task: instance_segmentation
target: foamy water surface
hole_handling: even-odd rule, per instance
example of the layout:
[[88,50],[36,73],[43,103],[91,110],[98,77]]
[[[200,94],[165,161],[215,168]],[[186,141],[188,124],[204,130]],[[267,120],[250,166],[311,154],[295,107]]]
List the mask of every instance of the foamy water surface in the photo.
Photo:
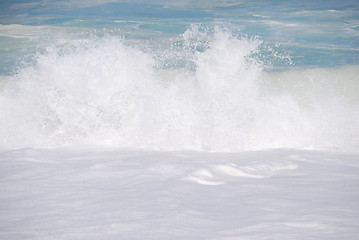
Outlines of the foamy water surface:
[[30,1],[0,1],[0,239],[87,239],[202,239],[225,240],[252,239],[256,240],[283,239],[358,239],[359,219],[358,193],[359,177],[359,36],[358,1],[227,1],[98,0]]

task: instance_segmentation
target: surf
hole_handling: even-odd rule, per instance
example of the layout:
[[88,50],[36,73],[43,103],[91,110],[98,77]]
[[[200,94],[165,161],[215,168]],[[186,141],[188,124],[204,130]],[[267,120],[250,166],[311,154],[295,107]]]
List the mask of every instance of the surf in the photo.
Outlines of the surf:
[[23,67],[13,76],[2,77],[0,92],[0,145],[10,149],[26,147],[56,147],[80,144],[106,145],[120,147],[148,148],[159,150],[177,150],[186,149],[212,151],[235,151],[280,148],[355,150],[359,147],[358,100],[358,86],[359,66],[330,68],[290,69],[279,71],[268,71],[270,61],[276,58],[261,39],[245,35],[222,27],[204,28],[192,25],[186,32],[170,40],[170,44],[151,43],[143,44],[122,37],[108,36],[77,41],[65,46],[50,46],[42,53],[38,53],[33,63]]

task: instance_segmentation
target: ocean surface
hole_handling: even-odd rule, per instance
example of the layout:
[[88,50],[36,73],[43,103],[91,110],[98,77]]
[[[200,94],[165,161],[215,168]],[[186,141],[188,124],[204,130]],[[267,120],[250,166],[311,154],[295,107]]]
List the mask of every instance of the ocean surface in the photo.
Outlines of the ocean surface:
[[136,147],[167,150],[187,149],[213,151],[233,151],[281,148],[357,150],[359,146],[359,18],[357,1],[136,1],[1,1],[0,9],[0,146],[11,149],[25,147],[54,147],[78,144],[101,144],[119,147]]
[[166,0],[1,0],[0,5],[0,239],[12,240],[127,239],[200,240],[359,239],[359,1],[304,0],[300,1],[264,0]]

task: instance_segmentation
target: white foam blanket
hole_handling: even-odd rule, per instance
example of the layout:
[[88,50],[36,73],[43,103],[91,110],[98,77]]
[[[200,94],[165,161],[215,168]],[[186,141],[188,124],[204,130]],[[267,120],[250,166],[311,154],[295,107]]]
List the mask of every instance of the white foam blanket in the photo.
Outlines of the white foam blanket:
[[78,148],[44,149],[26,149],[0,152],[0,239],[143,239],[301,239],[355,239],[359,237],[359,154],[295,150],[272,150],[236,153],[217,153],[182,151],[170,152],[100,148]]

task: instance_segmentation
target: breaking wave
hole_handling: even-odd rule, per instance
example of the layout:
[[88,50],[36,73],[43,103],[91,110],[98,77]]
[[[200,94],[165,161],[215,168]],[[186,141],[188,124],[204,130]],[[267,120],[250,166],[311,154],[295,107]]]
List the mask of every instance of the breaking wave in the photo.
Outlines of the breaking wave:
[[0,79],[0,146],[8,148],[33,147],[54,147],[77,144],[101,144],[122,147],[141,147],[168,150],[188,149],[218,151],[234,151],[276,148],[335,149],[347,151],[359,149],[359,107],[358,65],[338,68],[319,68],[270,72],[263,70],[263,43],[257,39],[234,34],[227,30],[215,28],[211,31],[204,31],[192,26],[180,38],[172,40],[170,46],[158,48],[135,44],[122,38],[110,37],[85,41],[67,48],[49,47],[45,53],[38,56],[35,64],[23,68],[16,75]]

